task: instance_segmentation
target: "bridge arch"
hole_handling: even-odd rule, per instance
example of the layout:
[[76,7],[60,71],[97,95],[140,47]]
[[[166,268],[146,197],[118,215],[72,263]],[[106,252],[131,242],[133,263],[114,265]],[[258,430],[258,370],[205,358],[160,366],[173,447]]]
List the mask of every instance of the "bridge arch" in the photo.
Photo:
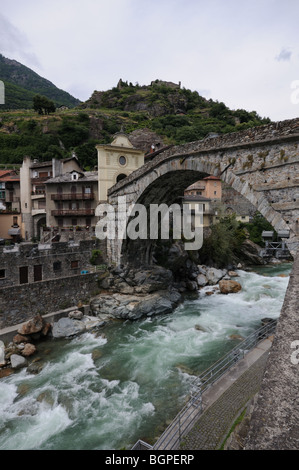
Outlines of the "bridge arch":
[[[298,223],[299,219],[299,179],[295,177],[299,172],[299,121],[295,120],[297,133],[292,134],[288,125],[281,126],[283,131],[273,139],[273,126],[265,126],[253,130],[251,137],[247,131],[173,147],[162,153],[117,184],[108,191],[108,200],[116,209],[119,196],[125,196],[128,205],[137,203],[145,205],[166,203],[170,205],[183,196],[184,190],[190,185],[208,175],[217,176],[243,196],[268,220],[276,231],[289,231],[290,237],[287,241],[290,251],[294,256],[299,245]],[[138,244],[128,239],[122,240],[117,237],[108,243],[108,255],[111,261],[118,264],[131,258],[150,261],[150,243],[140,239]],[[275,130],[280,127],[276,124]]]

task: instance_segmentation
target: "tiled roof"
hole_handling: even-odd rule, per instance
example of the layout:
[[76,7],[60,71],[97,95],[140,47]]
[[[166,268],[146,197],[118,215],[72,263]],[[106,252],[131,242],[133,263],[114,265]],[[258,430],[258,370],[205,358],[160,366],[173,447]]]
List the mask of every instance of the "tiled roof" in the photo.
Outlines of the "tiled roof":
[[203,202],[207,202],[211,201],[211,199],[200,195],[185,195],[183,199],[185,201],[194,201]]
[[[45,183],[48,184],[60,183],[67,182],[75,183],[77,182],[81,182],[98,181],[98,173],[97,171],[87,172],[82,173],[75,171],[71,171],[73,172],[66,173],[60,176],[48,179]],[[79,174],[80,175],[79,179],[75,180],[72,179],[72,175],[74,172]]]

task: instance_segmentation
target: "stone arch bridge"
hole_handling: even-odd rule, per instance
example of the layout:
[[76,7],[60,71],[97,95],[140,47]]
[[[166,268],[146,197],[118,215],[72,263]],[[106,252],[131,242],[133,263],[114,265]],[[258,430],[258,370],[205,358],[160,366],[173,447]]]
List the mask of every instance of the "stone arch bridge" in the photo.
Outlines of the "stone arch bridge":
[[[165,203],[169,206],[183,196],[185,188],[207,175],[216,175],[246,198],[271,224],[276,231],[289,231],[289,237],[286,241],[290,251],[294,256],[299,246],[299,118],[266,125],[235,133],[209,138],[179,146],[174,146],[161,153],[114,186],[108,192],[108,203],[117,210],[119,197],[125,196],[127,205],[139,203],[145,205]],[[138,258],[138,262],[150,263],[152,246],[150,240],[120,240],[116,233],[115,240],[108,240],[107,247],[109,261],[118,264],[123,261],[131,261]]]
[[[117,208],[118,196],[126,196],[128,203],[157,204],[165,203],[169,205],[182,195],[185,188],[207,174],[218,176],[249,200],[277,231],[289,230],[288,247],[295,259],[289,284],[266,367],[261,387],[251,420],[245,449],[256,450],[299,449],[299,429],[298,425],[299,409],[298,393],[299,381],[299,341],[298,322],[299,258],[296,254],[299,244],[299,119],[294,119],[255,128],[236,133],[203,140],[173,147],[161,153],[109,190],[109,203]],[[134,241],[116,239],[107,243],[109,260],[117,264],[136,258],[140,261],[150,261],[151,244],[146,240]]]

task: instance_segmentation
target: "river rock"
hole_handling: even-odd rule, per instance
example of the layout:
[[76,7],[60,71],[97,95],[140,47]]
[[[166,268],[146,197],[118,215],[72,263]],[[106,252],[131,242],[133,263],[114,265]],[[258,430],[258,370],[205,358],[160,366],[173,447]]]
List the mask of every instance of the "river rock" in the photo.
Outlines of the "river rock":
[[197,267],[200,274],[206,275],[207,271],[208,268],[204,265],[198,265]]
[[193,327],[198,331],[207,332],[207,330],[205,328],[198,324],[197,324]]
[[6,364],[5,357],[5,346],[3,342],[3,341],[0,340],[0,367],[2,367]]
[[238,273],[234,271],[228,271],[228,276],[233,277],[238,277]]
[[86,330],[86,326],[83,321],[76,320],[66,317],[67,318],[62,318],[55,322],[52,329],[52,334],[53,338],[58,338],[69,337],[82,333]]
[[18,334],[13,337],[13,343],[17,344],[24,343],[28,343],[30,340],[29,336],[26,336]]
[[113,318],[135,320],[144,317],[149,317],[154,315],[158,315],[170,313],[178,304],[181,299],[181,294],[177,291],[173,289],[168,291],[160,291],[143,295],[127,295],[122,293],[106,294],[101,294],[91,301],[90,307],[93,315],[100,317],[103,315]]
[[36,346],[30,343],[26,343],[22,351],[22,356],[27,357],[32,356],[36,351]]
[[208,282],[209,285],[213,285],[217,284],[226,274],[227,272],[228,271],[219,269],[213,268],[208,268],[207,271],[206,275]]
[[68,317],[73,319],[80,320],[83,318],[83,312],[79,310],[76,310],[69,312]]
[[187,279],[186,286],[187,290],[193,292],[191,291],[196,291],[198,289],[198,285],[196,281],[188,280]]
[[87,331],[101,327],[105,325],[105,321],[103,321],[97,317],[95,316],[88,316],[86,315],[82,317],[82,321],[85,325],[85,327]]
[[44,324],[43,319],[41,315],[37,315],[25,323],[18,329],[18,333],[21,335],[28,335],[41,332],[44,326]]
[[11,366],[13,369],[19,369],[27,366],[28,363],[26,358],[20,355],[14,354],[13,354],[10,356]]
[[221,293],[224,294],[235,293],[239,292],[242,288],[241,284],[239,282],[231,280],[221,280],[219,283],[219,288]]
[[203,274],[199,274],[197,277],[196,282],[197,280],[198,287],[203,287],[207,285],[208,283],[207,277]]

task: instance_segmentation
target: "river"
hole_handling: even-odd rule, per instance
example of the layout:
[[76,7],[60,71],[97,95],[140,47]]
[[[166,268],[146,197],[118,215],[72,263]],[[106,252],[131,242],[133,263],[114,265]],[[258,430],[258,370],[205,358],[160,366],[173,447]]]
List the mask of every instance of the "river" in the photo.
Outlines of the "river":
[[201,289],[199,299],[188,299],[171,314],[133,322],[116,322],[102,329],[104,336],[87,333],[70,340],[47,340],[37,347],[44,367],[38,375],[29,374],[24,370],[0,380],[0,450],[56,450],[129,449],[139,438],[153,444],[183,405],[195,375],[205,369],[235,346],[239,340],[235,337],[245,337],[260,326],[262,317],[278,318],[286,291],[291,265],[287,263],[268,267],[260,267],[250,272],[238,271],[242,291],[235,294],[206,296],[207,288]]

